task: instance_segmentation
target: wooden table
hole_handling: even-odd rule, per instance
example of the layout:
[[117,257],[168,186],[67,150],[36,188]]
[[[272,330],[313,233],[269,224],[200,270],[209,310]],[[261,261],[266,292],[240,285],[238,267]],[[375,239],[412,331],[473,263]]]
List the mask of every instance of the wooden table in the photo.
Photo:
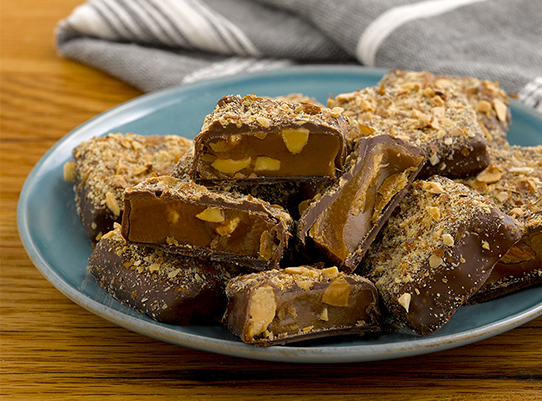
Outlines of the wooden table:
[[542,400],[542,317],[504,334],[460,348],[417,357],[377,362],[341,364],[332,366],[270,363],[206,353],[154,340],[116,326],[74,304],[44,279],[28,257],[19,238],[16,223],[16,205],[24,180],[40,157],[58,140],[74,128],[99,113],[141,94],[141,92],[99,71],[58,57],[54,44],[53,30],[58,21],[69,14],[83,0],[3,0],[1,14],[1,212],[0,358],[1,362],[0,393],[6,400],[33,399],[101,399],[124,400],[133,395],[142,400],[177,399],[211,399],[242,400],[287,398],[302,399],[349,399],[418,400]]

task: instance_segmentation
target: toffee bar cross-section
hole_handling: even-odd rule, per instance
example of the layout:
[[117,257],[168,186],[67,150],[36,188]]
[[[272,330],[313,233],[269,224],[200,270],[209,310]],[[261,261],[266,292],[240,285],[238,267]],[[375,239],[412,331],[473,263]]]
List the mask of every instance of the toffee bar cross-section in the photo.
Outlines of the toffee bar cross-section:
[[423,166],[424,153],[421,149],[388,135],[380,135],[366,138],[360,138],[355,149],[349,157],[345,171],[336,184],[312,201],[302,215],[298,223],[297,236],[302,251],[307,254],[320,253],[333,264],[338,264],[341,270],[349,273],[354,271],[371,243],[395,207],[399,203],[412,181]]
[[380,314],[378,307],[378,296],[375,286],[368,280],[356,275],[344,275],[335,267],[320,270],[306,265],[239,276],[228,283],[226,291],[229,301],[224,320],[225,325],[245,342],[260,345],[274,345],[315,338],[339,335],[378,331]]
[[426,181],[416,180],[381,232],[382,237],[373,242],[360,266],[361,272],[374,282],[379,291],[386,314],[405,327],[423,335],[431,333],[443,326],[461,305],[466,301],[485,283],[495,264],[520,238],[520,229],[511,218],[503,213],[490,201],[472,191],[468,187],[443,177],[435,176]]
[[198,183],[205,183],[226,181],[251,182],[257,180],[262,184],[283,181],[335,178],[336,170],[342,168],[345,155],[345,134],[348,124],[339,109],[333,110],[313,104],[304,104],[260,97],[253,95],[243,96],[226,96],[220,100],[212,114],[208,115],[204,121],[201,131],[194,141],[195,147],[194,161],[189,176]]
[[154,247],[127,243],[120,233],[120,227],[118,223],[116,228],[103,236],[90,257],[87,269],[103,289],[120,302],[158,321],[166,323],[183,325],[200,324],[216,324],[222,317],[226,308],[227,299],[224,292],[226,284],[233,276],[240,274],[237,265],[171,254]]
[[[246,195],[250,195],[272,204],[279,205],[286,209],[295,220],[299,217],[299,204],[304,201],[313,197],[324,188],[328,186],[335,180],[328,180],[285,181],[261,184],[258,180],[251,183],[231,181],[212,183],[207,182],[205,186],[210,189],[216,191],[232,192]],[[190,181],[189,172],[193,162],[194,154],[193,147],[180,159],[171,175],[176,178],[186,181]]]
[[257,270],[271,269],[278,266],[291,236],[292,218],[284,209],[252,197],[223,192],[212,191],[203,186],[168,176],[163,176],[149,179],[132,188],[127,189],[124,196],[125,212],[122,224],[122,234],[127,240],[132,242],[159,246],[168,251],[192,256],[208,257],[214,260],[233,262]]

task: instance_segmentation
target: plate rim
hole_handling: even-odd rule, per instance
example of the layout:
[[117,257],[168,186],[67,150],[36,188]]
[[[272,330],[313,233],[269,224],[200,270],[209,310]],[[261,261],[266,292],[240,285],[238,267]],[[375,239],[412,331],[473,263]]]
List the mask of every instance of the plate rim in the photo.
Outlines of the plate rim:
[[[25,211],[28,205],[31,188],[45,164],[66,142],[72,141],[78,144],[77,137],[116,115],[123,115],[158,99],[160,105],[157,109],[189,97],[193,93],[214,85],[233,85],[251,80],[282,78],[286,75],[331,74],[345,74],[380,77],[388,70],[358,66],[313,65],[290,67],[222,77],[172,87],[141,95],[98,114],[72,130],[57,141],[39,160],[25,179],[17,205],[17,228],[25,250],[36,268],[54,287],[73,302],[98,316],[127,329],[162,341],[203,351],[245,358],[281,362],[314,363],[337,363],[393,359],[430,353],[458,347],[486,339],[512,329],[542,315],[542,302],[530,308],[467,332],[456,333],[430,338],[419,338],[415,341],[369,345],[354,345],[315,347],[281,346],[259,347],[225,339],[216,339],[201,335],[176,331],[173,326],[151,321],[144,320],[139,316],[131,316],[110,306],[100,303],[67,282],[43,256],[30,233],[28,217]],[[537,120],[542,121],[539,113],[512,99],[512,105]]]

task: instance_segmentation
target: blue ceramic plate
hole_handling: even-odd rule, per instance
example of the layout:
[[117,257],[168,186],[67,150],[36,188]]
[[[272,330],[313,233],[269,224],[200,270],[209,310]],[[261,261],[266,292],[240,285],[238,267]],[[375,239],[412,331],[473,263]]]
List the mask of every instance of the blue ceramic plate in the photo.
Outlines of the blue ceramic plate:
[[[229,77],[182,86],[142,96],[117,107],[90,120],[64,137],[44,155],[26,180],[18,205],[18,224],[21,237],[28,254],[42,274],[61,292],[76,303],[113,323],[142,334],[168,342],[205,351],[241,357],[273,361],[331,363],[388,359],[422,354],[452,348],[484,339],[514,328],[542,314],[542,292],[540,287],[528,289],[485,304],[461,307],[446,326],[428,337],[417,337],[406,335],[383,335],[372,339],[334,337],[323,341],[302,343],[290,346],[256,347],[243,343],[220,326],[181,327],[157,323],[115,301],[102,290],[86,272],[87,260],[92,251],[91,245],[76,214],[72,184],[63,180],[63,164],[71,158],[72,149],[82,141],[111,132],[133,132],[144,135],[155,134],[177,134],[192,138],[196,135],[205,116],[212,111],[218,99],[224,95],[252,93],[271,96],[300,92],[325,102],[329,95],[353,91],[377,83],[385,71],[356,67],[332,67],[293,68],[240,76]],[[509,136],[511,142],[520,145],[542,144],[542,116],[516,102],[511,103],[513,122]]]

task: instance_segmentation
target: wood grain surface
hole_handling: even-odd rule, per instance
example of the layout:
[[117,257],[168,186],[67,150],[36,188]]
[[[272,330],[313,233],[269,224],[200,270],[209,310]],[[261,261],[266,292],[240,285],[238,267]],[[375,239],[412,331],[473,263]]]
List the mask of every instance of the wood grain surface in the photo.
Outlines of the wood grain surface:
[[262,362],[206,353],[158,341],[121,328],[81,308],[64,296],[44,279],[29,259],[20,240],[16,225],[16,206],[24,180],[40,157],[58,140],[76,127],[97,114],[141,94],[141,92],[97,70],[64,59],[56,53],[53,31],[58,21],[68,15],[83,0],[1,0],[1,169],[0,228],[1,232],[0,333],[0,395],[2,400],[84,400],[91,399],[124,400],[132,398],[142,400],[180,399],[187,400],[321,399],[436,400],[542,400],[542,317],[501,335],[460,348],[422,356],[387,361],[330,365],[306,365]]

